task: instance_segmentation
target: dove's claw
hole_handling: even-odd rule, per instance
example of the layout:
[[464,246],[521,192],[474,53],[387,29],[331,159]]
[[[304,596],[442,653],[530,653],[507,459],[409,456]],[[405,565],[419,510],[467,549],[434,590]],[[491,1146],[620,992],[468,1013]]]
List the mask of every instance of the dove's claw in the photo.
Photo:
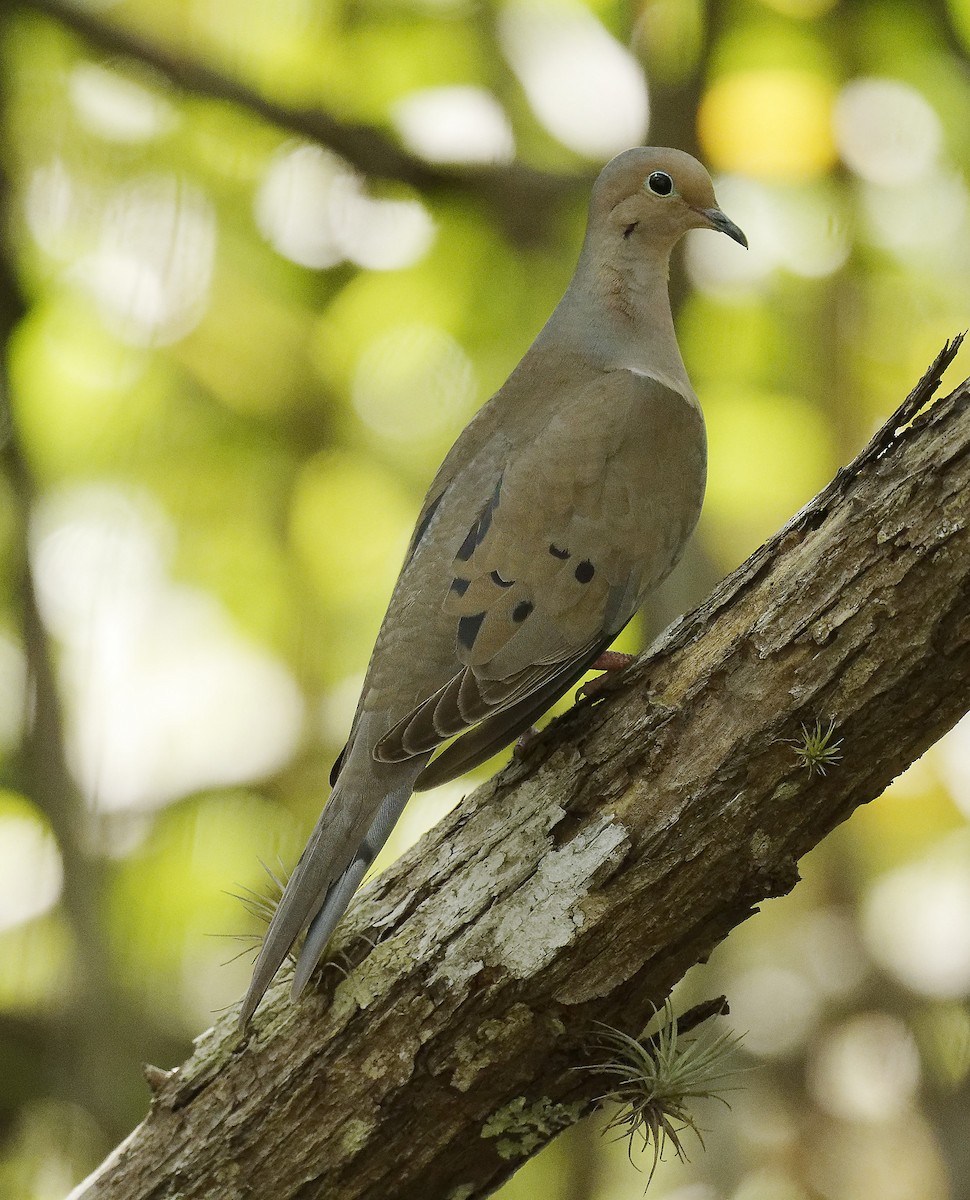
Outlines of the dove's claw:
[[524,732],[520,734],[515,744],[513,751],[513,757],[517,760],[521,760],[525,758],[528,752],[529,746],[538,733],[538,729],[534,726],[530,726]]

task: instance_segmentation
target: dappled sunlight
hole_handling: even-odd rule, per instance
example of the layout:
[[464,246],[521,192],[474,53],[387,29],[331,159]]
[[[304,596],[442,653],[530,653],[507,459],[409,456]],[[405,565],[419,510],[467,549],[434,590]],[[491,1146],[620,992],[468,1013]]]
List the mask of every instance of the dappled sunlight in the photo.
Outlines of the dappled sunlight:
[[737,71],[717,79],[705,94],[698,115],[698,128],[705,155],[720,170],[750,174],[754,178],[782,182],[802,182],[820,176],[831,168],[835,159],[835,146],[831,130],[831,107],[835,97],[830,82],[819,74],[799,69]]
[[943,133],[939,118],[924,96],[913,87],[894,79],[859,78],[851,81],[839,93],[833,113],[834,129],[840,155],[849,168],[869,183],[912,190],[914,179],[919,179],[919,193],[927,192],[926,173],[934,168],[943,148]]
[[485,89],[467,86],[424,89],[414,92],[397,102],[392,115],[405,143],[429,161],[461,163],[507,162],[513,158],[515,149],[513,133],[507,116],[497,99]]
[[41,249],[53,258],[66,258],[75,248],[77,210],[79,202],[76,192],[76,185],[63,159],[56,157],[45,165],[37,167],[31,175],[26,191],[24,206],[28,228]]
[[878,1012],[860,1013],[830,1030],[816,1047],[809,1064],[809,1086],[823,1109],[836,1117],[854,1121],[886,1121],[901,1116],[911,1108],[920,1079],[919,1056],[912,1034],[899,1019]]
[[814,1030],[821,1017],[821,1003],[818,991],[805,974],[787,967],[763,965],[746,970],[730,981],[732,1018],[737,1028],[746,1031],[744,1044],[747,1051],[762,1058],[782,1058],[796,1055]]
[[46,620],[63,645],[62,676],[69,700],[69,747],[72,764],[92,808],[104,812],[161,805],[199,788],[241,782],[277,771],[293,753],[301,730],[302,702],[290,674],[271,655],[242,639],[214,598],[169,579],[167,542],[174,536],[158,512],[120,492],[94,487],[53,497],[39,512],[34,533],[34,558],[40,604]]
[[515,0],[501,11],[500,25],[502,47],[523,86],[536,115],[549,131],[569,148],[592,157],[606,157],[644,140],[649,120],[649,105],[645,78],[637,62],[582,5],[571,0]]
[[433,326],[419,323],[396,326],[373,341],[361,357],[352,388],[353,404],[361,419],[382,437],[407,441],[418,441],[453,430],[466,412],[477,390],[473,364],[455,340]]
[[255,201],[256,218],[260,229],[277,251],[300,265],[317,269],[333,266],[344,258],[328,215],[333,187],[337,179],[352,178],[351,173],[338,157],[314,146],[293,144],[283,148],[269,165]]
[[105,205],[98,247],[79,259],[68,276],[93,298],[108,328],[122,341],[137,346],[166,344],[178,340],[191,330],[204,315],[212,273],[216,239],[215,213],[204,193],[173,176],[149,176],[119,188]]
[[751,230],[747,252],[726,238],[714,238],[704,230],[692,231],[686,242],[686,266],[692,282],[699,289],[716,294],[766,289],[773,271],[782,269],[806,278],[824,278],[843,267],[851,249],[850,228],[843,201],[833,189],[820,186],[772,186],[744,176],[730,176],[715,181],[720,204],[744,230]]
[[928,172],[924,178],[925,194],[916,198],[908,188],[891,187],[869,184],[862,190],[862,208],[867,232],[874,243],[894,252],[901,258],[910,258],[918,265],[925,265],[927,250],[938,250],[942,264],[953,263],[955,246],[961,246],[964,261],[970,254],[967,233],[968,192],[964,179],[955,172],[942,169]]
[[945,999],[970,996],[970,833],[963,831],[949,836],[924,856],[875,880],[866,897],[863,910],[863,930],[874,957],[906,986],[921,994]]
[[27,678],[25,657],[21,646],[0,632],[0,754],[12,751],[17,745],[23,732],[27,701]]
[[[146,141],[171,131],[178,121],[177,111],[154,90],[150,91],[128,76],[102,66],[89,63],[80,63],[70,72],[69,93],[81,123],[93,134],[118,143],[136,143]],[[155,78],[152,83],[157,87],[161,80]]]
[[954,801],[965,818],[970,822],[970,716],[966,716],[940,742],[935,749],[934,758],[937,763]]
[[399,269],[417,262],[427,252],[433,238],[433,225],[424,207],[417,200],[387,200],[368,197],[359,179],[339,158],[314,146],[297,144],[284,148],[271,163],[256,198],[256,218],[263,233],[278,251],[303,267],[326,268],[346,260],[377,270]]
[[63,885],[63,868],[59,851],[51,831],[43,817],[27,799],[5,790],[0,790],[0,934],[13,927],[33,920],[52,909],[60,897]]

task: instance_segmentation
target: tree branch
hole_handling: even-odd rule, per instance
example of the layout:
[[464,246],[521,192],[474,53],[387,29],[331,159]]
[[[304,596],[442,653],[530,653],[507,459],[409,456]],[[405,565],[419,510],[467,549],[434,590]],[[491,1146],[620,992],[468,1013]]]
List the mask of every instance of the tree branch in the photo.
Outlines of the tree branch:
[[106,53],[137,60],[153,68],[182,91],[234,104],[285,130],[328,147],[365,175],[405,183],[429,194],[471,194],[491,205],[505,225],[521,235],[527,219],[529,230],[541,231],[558,205],[571,196],[586,195],[596,173],[553,174],[521,163],[450,166],[432,164],[404,149],[383,131],[373,126],[346,121],[320,108],[290,108],[250,86],[116,22],[104,20],[90,8],[81,8],[66,0],[21,0],[27,7],[50,17]]
[[[608,687],[605,700],[580,703],[538,740],[532,754],[480,788],[362,894],[341,926],[335,950],[349,961],[348,974],[325,968],[318,991],[294,1008],[280,982],[243,1041],[231,1013],[200,1038],[193,1058],[157,1084],[150,1114],[98,1173],[74,1192],[74,1200],[148,1200],[268,1196],[289,1200],[485,1197],[557,1132],[589,1111],[598,1083],[582,1065],[594,1020],[636,1032],[678,979],[769,897],[787,893],[798,879],[797,860],[939,738],[970,706],[970,380],[918,417],[960,341],[946,348],[911,397],[853,464],[641,660]],[[806,771],[791,743],[818,720],[834,720],[843,758],[824,775]]]

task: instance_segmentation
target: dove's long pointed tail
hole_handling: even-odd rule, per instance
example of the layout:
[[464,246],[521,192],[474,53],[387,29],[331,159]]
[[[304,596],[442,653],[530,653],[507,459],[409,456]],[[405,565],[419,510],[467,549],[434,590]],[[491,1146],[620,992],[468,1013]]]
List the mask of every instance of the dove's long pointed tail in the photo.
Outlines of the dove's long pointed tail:
[[309,925],[309,930],[299,958],[292,988],[294,999],[303,991],[363,876],[384,845],[412,793],[414,779],[429,756],[397,765],[398,787],[386,794],[362,840],[347,853],[346,830],[352,819],[347,815],[367,808],[373,813],[373,801],[362,801],[337,784],[290,879],[269,925],[240,1014],[240,1025],[244,1029],[298,936]]
[[329,889],[325,901],[311,921],[297,964],[292,985],[291,995],[294,1000],[299,998],[319,961],[334,930],[366,872],[382,849],[412,793],[412,784],[410,780],[408,785],[397,790],[386,797],[366,837],[359,847],[350,865]]

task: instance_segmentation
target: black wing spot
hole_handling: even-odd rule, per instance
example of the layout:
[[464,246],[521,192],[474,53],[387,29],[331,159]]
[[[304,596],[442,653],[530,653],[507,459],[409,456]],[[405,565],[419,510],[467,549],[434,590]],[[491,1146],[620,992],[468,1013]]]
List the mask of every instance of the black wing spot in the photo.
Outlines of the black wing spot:
[[501,577],[501,576],[497,570],[490,572],[490,577],[496,585],[502,588],[508,588],[514,586],[515,580],[508,581]]
[[549,553],[558,559],[565,560],[570,557],[570,552],[566,549],[561,549],[554,544],[550,544],[549,549]]
[[480,540],[478,536],[478,523],[476,522],[470,529],[457,553],[457,559],[462,562],[467,562],[471,557]]
[[470,580],[460,577],[455,577],[452,581],[450,588],[451,592],[455,593],[459,596],[463,596],[470,585]]
[[461,618],[458,624],[458,640],[469,652],[472,648],[485,617],[485,611],[475,615]]
[[476,548],[484,539],[490,527],[494,511],[498,507],[502,481],[501,477],[489,501],[478,518],[472,526],[458,551],[456,556],[459,561],[466,562],[470,559]]
[[590,582],[594,576],[595,572],[595,568],[589,560],[583,560],[576,568],[574,573],[577,581],[583,584]]
[[427,530],[442,500],[445,493],[441,492],[429,506],[414,533],[408,552],[406,563],[410,561]]
[[330,786],[334,787],[345,759],[348,747],[345,745],[339,754],[332,767],[329,778]]
[[524,600],[519,602],[513,610],[512,615],[513,622],[519,623],[524,622],[534,609],[534,604],[530,601]]

